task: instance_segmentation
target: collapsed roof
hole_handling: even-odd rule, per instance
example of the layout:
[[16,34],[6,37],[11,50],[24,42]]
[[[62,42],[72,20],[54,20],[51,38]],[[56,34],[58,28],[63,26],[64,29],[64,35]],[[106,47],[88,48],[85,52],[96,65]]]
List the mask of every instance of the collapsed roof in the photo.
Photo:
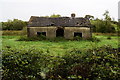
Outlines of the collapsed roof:
[[67,27],[90,27],[91,24],[90,23],[89,19],[85,18],[81,18],[77,17],[78,18],[74,17],[60,17],[56,18],[46,17],[41,17],[31,16],[30,21],[29,19],[28,27],[40,27],[53,26],[60,27],[58,26]]

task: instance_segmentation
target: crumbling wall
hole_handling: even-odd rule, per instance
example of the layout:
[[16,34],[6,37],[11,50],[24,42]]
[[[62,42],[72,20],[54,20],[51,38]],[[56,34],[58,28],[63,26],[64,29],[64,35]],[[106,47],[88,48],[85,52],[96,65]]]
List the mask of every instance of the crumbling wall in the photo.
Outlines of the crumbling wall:
[[[64,32],[64,38],[69,39],[73,39],[74,37],[74,33],[77,32],[83,33],[82,34],[82,38],[86,39],[92,37],[92,35],[90,31],[90,28],[84,27],[60,27],[63,28]],[[46,37],[49,38],[55,38],[56,36],[56,31],[58,28],[59,27],[54,27],[50,26],[52,27],[28,27],[28,37],[37,36],[37,32],[46,32]]]
[[37,32],[46,32],[46,37],[49,38],[55,38],[56,36],[56,27],[28,27],[28,37],[30,37],[37,36]]
[[75,32],[79,32],[82,33],[82,38],[86,39],[92,37],[92,35],[90,31],[90,28],[84,27],[65,27],[64,33],[64,37],[67,39],[73,39],[74,38],[74,34]]

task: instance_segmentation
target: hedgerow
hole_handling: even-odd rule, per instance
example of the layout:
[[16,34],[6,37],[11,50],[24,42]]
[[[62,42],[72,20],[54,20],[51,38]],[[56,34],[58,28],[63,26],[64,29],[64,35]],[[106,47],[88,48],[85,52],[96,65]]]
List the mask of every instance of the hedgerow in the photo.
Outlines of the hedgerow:
[[70,51],[68,51],[62,56],[54,56],[50,55],[49,51],[44,51],[35,49],[31,49],[27,50],[25,49],[17,50],[10,47],[6,47],[6,48],[2,50],[2,67],[3,71],[2,80],[34,80],[49,79],[53,80],[62,79],[69,80],[67,79],[83,80],[87,80],[85,79],[92,80],[98,80],[96,79],[103,80],[118,80],[120,73],[120,67],[119,69],[120,61],[119,63],[120,48],[116,49],[111,47],[112,46],[102,46],[104,47],[93,48],[95,49],[90,49],[83,51],[79,49],[74,49]]

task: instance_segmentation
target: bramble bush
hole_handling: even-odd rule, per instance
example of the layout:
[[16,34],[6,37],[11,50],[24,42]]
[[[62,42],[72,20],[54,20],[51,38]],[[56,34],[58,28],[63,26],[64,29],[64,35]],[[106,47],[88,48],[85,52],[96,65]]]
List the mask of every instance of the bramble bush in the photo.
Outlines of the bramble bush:
[[69,80],[67,79],[84,80],[107,80],[118,80],[120,73],[120,67],[119,69],[120,61],[120,48],[116,49],[108,45],[100,47],[91,49],[90,49],[83,51],[79,49],[73,49],[63,54],[65,55],[59,56],[51,56],[49,50],[45,51],[40,50],[32,48],[32,49],[27,50],[25,49],[17,50],[10,47],[7,47],[2,50],[2,65],[3,73],[2,80],[32,80],[49,79],[54,80],[58,79],[62,79]]
[[[47,66],[49,63],[50,55],[45,52],[34,49],[28,50],[18,50],[12,49],[10,46],[8,49],[7,47],[4,51],[3,49],[3,59],[2,57],[3,61],[2,60],[3,68],[3,76],[2,74],[3,78],[1,79],[6,80],[28,80],[26,79],[30,80],[34,80],[42,78],[41,77],[40,75],[43,70],[44,73],[44,68],[46,71],[47,67]],[[48,60],[48,64],[47,63]]]
[[[88,79],[89,80],[99,80],[97,79],[101,80],[105,79],[106,80],[117,80],[119,77],[120,71],[119,64],[120,66],[119,57],[120,53],[119,49],[115,49],[110,46],[105,46],[97,48],[93,49],[90,49],[84,52],[80,51],[82,50],[77,50],[75,49],[71,51],[67,54],[66,54],[62,57],[65,61],[65,63],[60,65],[57,67],[53,69],[52,73],[54,77],[53,79],[56,79],[56,75],[58,79],[59,78],[61,77],[65,79],[69,79],[67,78],[73,79],[73,78],[78,80],[79,79],[84,80]],[[64,73],[64,75],[62,74],[61,76],[61,73]]]

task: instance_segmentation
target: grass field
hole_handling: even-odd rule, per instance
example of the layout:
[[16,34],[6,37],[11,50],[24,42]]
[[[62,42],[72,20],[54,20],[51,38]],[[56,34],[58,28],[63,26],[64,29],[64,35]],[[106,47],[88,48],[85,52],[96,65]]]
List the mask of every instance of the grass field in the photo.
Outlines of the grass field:
[[[2,61],[3,66],[1,68],[1,63],[0,66],[0,70],[3,69],[3,77],[1,77],[5,80],[32,80],[40,80],[44,77],[45,79],[58,80],[58,79],[63,80],[67,80],[70,78],[76,80],[103,80],[101,79],[110,80],[117,80],[120,73],[118,57],[119,53],[118,46],[119,43],[118,40],[120,37],[113,35],[114,36],[106,35],[98,35],[93,34],[93,37],[96,39],[101,41],[97,42],[99,41],[81,40],[78,41],[74,40],[64,40],[54,41],[49,40],[35,41],[19,41],[17,40],[21,37],[20,36],[10,35],[6,35],[0,36],[0,40],[3,42],[0,45],[3,50],[2,51]],[[110,46],[104,46],[106,45],[112,45]]]
[[25,49],[28,49],[33,48],[45,51],[48,51],[52,54],[57,55],[61,55],[67,52],[68,51],[70,51],[74,49],[81,49],[81,50],[93,48],[98,47],[105,45],[110,45],[115,48],[119,47],[118,46],[118,36],[111,36],[111,39],[106,39],[110,36],[98,35],[96,35],[94,36],[98,38],[102,41],[98,42],[86,41],[87,40],[83,41],[85,40],[79,41],[69,41],[71,40],[67,41],[60,41],[56,42],[44,41],[17,41],[20,36],[4,36],[0,37],[2,38],[2,48],[9,47],[11,47],[15,49],[23,49],[21,48]]

